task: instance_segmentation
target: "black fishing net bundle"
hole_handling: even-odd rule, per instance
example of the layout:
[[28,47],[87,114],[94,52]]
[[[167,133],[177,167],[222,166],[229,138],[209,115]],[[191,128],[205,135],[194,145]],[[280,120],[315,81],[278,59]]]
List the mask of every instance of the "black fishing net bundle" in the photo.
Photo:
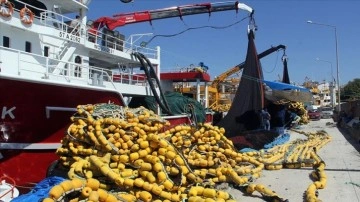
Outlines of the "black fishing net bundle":
[[254,41],[254,34],[251,30],[248,35],[248,39],[249,39],[245,64],[240,83],[230,109],[227,114],[217,125],[225,128],[226,133],[224,134],[228,137],[232,137],[236,136],[241,135],[241,131],[254,130],[259,128],[260,124],[259,110],[263,109],[264,103],[264,87],[261,81],[263,79],[263,75],[261,65],[258,56]]

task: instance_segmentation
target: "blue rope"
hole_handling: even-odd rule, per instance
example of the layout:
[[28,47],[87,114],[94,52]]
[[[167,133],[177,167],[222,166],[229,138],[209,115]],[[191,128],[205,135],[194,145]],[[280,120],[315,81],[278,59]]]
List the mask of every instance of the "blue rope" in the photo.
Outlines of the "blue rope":
[[275,139],[274,141],[268,144],[264,145],[264,149],[269,149],[274,147],[278,145],[281,145],[285,143],[290,140],[290,135],[286,133],[285,133],[281,135],[276,138]]
[[238,152],[244,153],[248,152],[257,151],[257,150],[250,148],[244,148],[242,149]]
[[[285,133],[281,135],[274,139],[275,140],[269,143],[264,145],[264,149],[270,149],[278,145],[281,145],[289,141],[290,139],[290,135],[287,133]],[[239,152],[244,153],[248,152],[257,151],[257,150],[250,148],[244,148],[239,151]]]
[[36,185],[29,193],[21,195],[18,197],[17,197],[10,201],[12,202],[39,202],[43,200],[44,198],[48,197],[49,192],[52,187],[60,183],[65,180],[64,178],[53,176],[55,177],[50,177],[43,180]]

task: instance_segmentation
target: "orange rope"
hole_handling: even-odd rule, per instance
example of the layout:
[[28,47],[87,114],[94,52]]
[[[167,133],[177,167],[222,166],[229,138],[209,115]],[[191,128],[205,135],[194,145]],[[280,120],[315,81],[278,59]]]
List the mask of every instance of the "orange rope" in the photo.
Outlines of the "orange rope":
[[2,181],[6,179],[10,180],[12,182],[12,186],[11,189],[10,189],[2,195],[1,194],[0,199],[6,195],[10,192],[11,192],[11,198],[15,197],[14,196],[14,192],[15,186],[16,184],[14,179],[10,177],[6,176],[2,176],[1,178],[0,176],[0,184],[2,184]]

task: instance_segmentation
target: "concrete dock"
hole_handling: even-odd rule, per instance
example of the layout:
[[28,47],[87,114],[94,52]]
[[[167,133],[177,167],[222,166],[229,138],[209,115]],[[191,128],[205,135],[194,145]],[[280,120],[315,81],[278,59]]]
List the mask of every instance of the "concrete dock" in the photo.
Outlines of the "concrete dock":
[[[331,141],[318,151],[318,154],[326,164],[325,173],[327,177],[327,186],[323,189],[319,189],[318,199],[324,202],[360,202],[360,145],[353,137],[344,130],[338,129],[332,119],[322,119],[318,121],[312,121],[299,129],[306,132],[324,130],[332,137]],[[304,202],[304,194],[308,186],[313,182],[309,176],[313,169],[311,168],[289,169],[284,169],[274,171],[264,170],[262,176],[254,182],[263,184],[273,190],[282,198],[287,199],[291,202]],[[256,192],[251,196],[246,196],[231,187],[228,191],[234,196],[237,201],[244,201],[251,202],[264,201],[260,194]],[[287,131],[291,136],[290,141],[300,138],[302,139],[307,138],[303,135],[292,131]]]

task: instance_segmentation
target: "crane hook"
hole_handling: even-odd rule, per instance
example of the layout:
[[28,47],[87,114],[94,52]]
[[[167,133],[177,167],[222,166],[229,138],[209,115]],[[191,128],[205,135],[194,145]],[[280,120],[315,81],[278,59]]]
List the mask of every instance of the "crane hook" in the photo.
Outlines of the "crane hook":
[[250,17],[248,28],[248,33],[250,33],[250,31],[253,31],[254,34],[256,30],[257,32],[257,26],[255,22],[255,20],[253,16],[254,12],[251,12]]
[[287,61],[288,58],[287,57],[285,49],[283,51],[282,61]]

